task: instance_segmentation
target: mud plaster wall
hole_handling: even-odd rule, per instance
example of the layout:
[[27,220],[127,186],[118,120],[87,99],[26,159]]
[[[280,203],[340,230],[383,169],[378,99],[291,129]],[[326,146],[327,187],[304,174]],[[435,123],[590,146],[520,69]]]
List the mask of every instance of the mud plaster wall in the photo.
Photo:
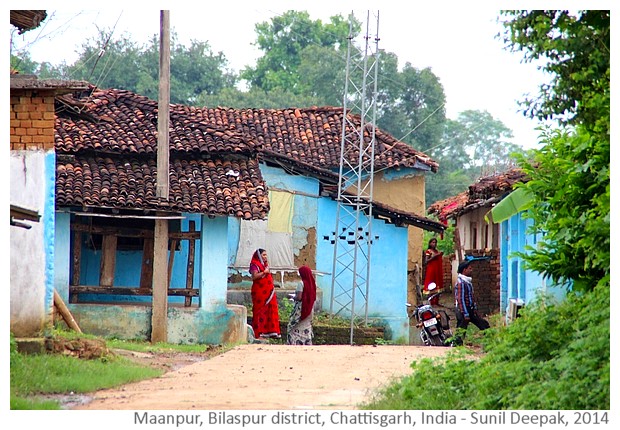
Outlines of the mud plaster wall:
[[[290,175],[279,168],[261,165],[261,171],[270,190],[290,193],[294,195],[292,223],[292,239],[293,263],[295,267],[306,265],[312,269],[316,270],[317,234],[316,230],[317,220],[317,203],[319,199],[328,198],[319,196],[319,183],[316,179],[302,176]],[[252,283],[246,268],[238,269],[229,269],[228,280],[229,288],[250,288]],[[230,223],[229,234],[229,250],[230,258],[229,265],[232,265],[235,259],[239,238],[239,221],[233,218]],[[290,271],[276,273],[277,282],[281,279],[285,282],[284,288],[295,288],[300,279],[298,274],[294,269]]]
[[[299,267],[305,265],[313,269],[316,268],[316,227],[310,227],[307,230],[306,240],[307,239],[306,245],[299,250],[299,254],[294,255],[294,261],[296,266]],[[293,275],[285,274],[285,279],[286,281],[290,275],[296,280],[300,279],[298,274],[291,274]]]

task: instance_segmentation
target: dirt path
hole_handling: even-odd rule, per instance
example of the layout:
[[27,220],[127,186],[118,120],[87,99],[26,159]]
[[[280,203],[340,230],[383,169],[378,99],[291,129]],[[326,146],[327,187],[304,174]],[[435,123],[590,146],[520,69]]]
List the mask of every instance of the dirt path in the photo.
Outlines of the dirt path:
[[410,363],[421,358],[439,356],[448,352],[447,348],[383,345],[373,346],[326,345],[305,347],[274,344],[248,344],[239,346],[218,356],[173,370],[157,378],[123,386],[119,389],[103,390],[93,394],[92,401],[72,408],[92,410],[195,410],[356,409],[357,405],[368,400],[373,391],[387,383],[391,378],[411,373]]

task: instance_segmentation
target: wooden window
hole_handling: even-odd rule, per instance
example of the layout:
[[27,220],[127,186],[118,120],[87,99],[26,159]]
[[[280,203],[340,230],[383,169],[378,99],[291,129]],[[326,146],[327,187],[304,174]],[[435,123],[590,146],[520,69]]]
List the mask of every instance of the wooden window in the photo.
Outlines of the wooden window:
[[[89,217],[86,222],[89,228],[92,228],[92,233],[87,231],[82,235],[82,239],[86,247],[93,250],[101,250],[105,245],[106,237],[111,235],[116,237],[116,242],[115,247],[117,251],[144,250],[145,231],[154,232],[154,219],[148,219],[117,218],[109,217]],[[180,219],[169,220],[169,232],[180,232]],[[175,250],[180,250],[178,240],[174,245]],[[169,250],[172,243],[173,242],[169,242]]]
[[488,248],[489,246],[489,225],[487,224],[485,224],[484,235],[484,241],[483,245],[484,248]]
[[471,244],[470,248],[473,249],[478,249],[478,234],[477,223],[475,222],[471,222],[470,225],[470,238]]

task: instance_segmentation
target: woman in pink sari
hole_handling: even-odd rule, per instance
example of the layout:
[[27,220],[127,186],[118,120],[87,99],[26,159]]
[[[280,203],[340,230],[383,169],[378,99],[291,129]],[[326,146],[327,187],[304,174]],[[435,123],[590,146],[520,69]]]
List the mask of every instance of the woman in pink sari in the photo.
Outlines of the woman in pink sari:
[[272,275],[269,270],[267,252],[263,249],[257,249],[254,253],[251,260],[249,269],[253,282],[251,292],[252,302],[253,306],[252,325],[255,337],[268,338],[280,338],[280,326],[278,310],[278,302]]

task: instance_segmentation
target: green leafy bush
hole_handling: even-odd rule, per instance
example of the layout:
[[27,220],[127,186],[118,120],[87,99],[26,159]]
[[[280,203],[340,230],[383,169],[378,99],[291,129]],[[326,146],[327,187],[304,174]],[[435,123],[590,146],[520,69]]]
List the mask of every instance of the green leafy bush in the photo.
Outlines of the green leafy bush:
[[524,409],[536,410],[567,409],[610,409],[610,305],[609,286],[600,286],[582,295],[571,293],[561,304],[550,304],[542,298],[524,308],[522,316],[506,327],[498,327],[485,331],[482,338],[485,354],[480,358],[464,355],[463,348],[458,348],[446,358],[433,360],[425,359],[412,364],[413,373],[394,382],[379,393],[364,407],[368,409],[423,409],[464,410],[468,409],[489,410]]

